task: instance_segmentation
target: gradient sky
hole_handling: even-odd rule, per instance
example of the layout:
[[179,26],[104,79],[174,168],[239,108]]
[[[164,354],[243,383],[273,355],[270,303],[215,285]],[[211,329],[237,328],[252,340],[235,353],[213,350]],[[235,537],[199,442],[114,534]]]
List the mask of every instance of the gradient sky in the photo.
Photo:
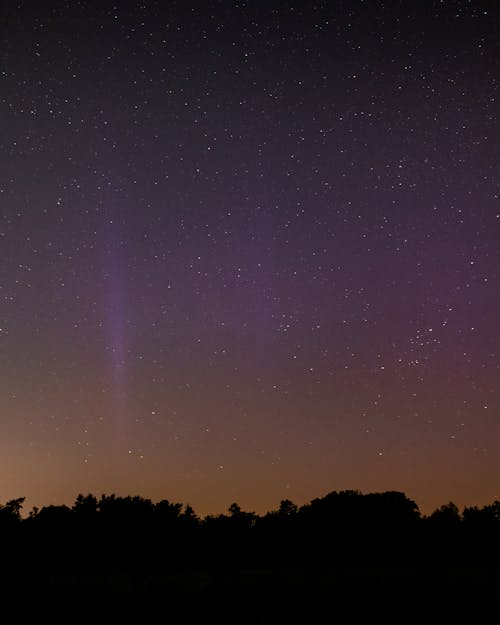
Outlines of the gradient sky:
[[286,497],[300,504],[337,489],[402,490],[426,513],[451,500],[460,506],[489,504],[500,495],[500,12],[497,1],[230,1],[56,2],[4,2],[0,17],[0,499],[26,496],[26,507],[73,502],[79,492],[135,494],[190,503],[199,515],[223,511],[235,500],[245,509],[264,513]]

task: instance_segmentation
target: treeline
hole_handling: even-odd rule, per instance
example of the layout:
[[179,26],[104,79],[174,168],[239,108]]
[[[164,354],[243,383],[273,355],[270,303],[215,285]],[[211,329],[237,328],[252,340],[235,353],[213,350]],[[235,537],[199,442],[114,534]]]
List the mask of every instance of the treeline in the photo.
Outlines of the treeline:
[[500,558],[500,501],[484,507],[466,507],[461,513],[452,502],[423,517],[415,503],[400,492],[362,494],[357,491],[332,492],[300,507],[285,499],[277,509],[262,515],[244,511],[234,502],[226,513],[200,518],[189,505],[162,500],[157,503],[139,496],[131,497],[79,495],[72,507],[63,505],[34,508],[25,519],[21,514],[24,498],[12,500],[0,507],[0,546],[4,561],[36,572],[91,569],[187,569],[309,567],[456,566],[496,566]]

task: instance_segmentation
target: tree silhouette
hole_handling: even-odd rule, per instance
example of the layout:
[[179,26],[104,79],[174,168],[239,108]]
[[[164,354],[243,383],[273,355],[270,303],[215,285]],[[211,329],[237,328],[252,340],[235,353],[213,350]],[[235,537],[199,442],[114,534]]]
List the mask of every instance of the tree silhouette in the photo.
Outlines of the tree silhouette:
[[483,507],[466,507],[461,514],[454,502],[445,504],[426,517],[422,517],[415,502],[399,491],[363,494],[357,490],[331,492],[300,507],[285,498],[274,511],[261,515],[244,510],[234,501],[225,514],[213,515],[200,519],[190,505],[164,499],[156,503],[139,496],[78,494],[72,507],[52,505],[33,509],[24,520],[21,515],[24,498],[13,499],[0,506],[0,540],[5,557],[17,558],[23,552],[37,570],[53,571],[63,569],[85,570],[176,569],[248,567],[368,566],[458,565],[492,566],[500,554],[500,501]]

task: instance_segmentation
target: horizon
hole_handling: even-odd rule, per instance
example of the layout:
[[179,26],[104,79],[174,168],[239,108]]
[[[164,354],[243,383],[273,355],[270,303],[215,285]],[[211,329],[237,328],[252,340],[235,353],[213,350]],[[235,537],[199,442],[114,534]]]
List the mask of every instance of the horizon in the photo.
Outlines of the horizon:
[[232,504],[237,503],[243,512],[253,513],[259,516],[263,516],[274,511],[278,510],[281,501],[289,500],[300,508],[323,498],[332,493],[355,492],[361,496],[394,492],[402,493],[408,499],[416,504],[421,517],[427,517],[440,508],[449,504],[455,504],[461,515],[466,508],[480,508],[488,506],[500,500],[497,496],[489,502],[465,504],[461,505],[454,501],[449,499],[427,510],[422,509],[418,502],[407,493],[403,491],[391,489],[378,491],[363,491],[352,488],[338,488],[312,497],[302,502],[296,501],[283,497],[273,507],[258,509],[248,506],[242,505],[238,499],[229,502],[225,508],[206,512],[198,510],[192,502],[176,498],[164,497],[148,497],[136,492],[127,494],[114,492],[100,493],[87,491],[78,493],[70,500],[40,504],[27,505],[28,499],[21,496],[9,498],[5,501],[0,501],[0,506],[4,506],[7,501],[23,498],[24,500],[21,506],[21,518],[27,518],[32,511],[52,506],[66,506],[71,508],[80,495],[86,496],[91,495],[96,497],[97,501],[104,497],[114,496],[118,498],[137,497],[151,501],[154,505],[165,500],[173,504],[182,504],[183,508],[190,506],[198,518],[202,519],[211,516],[216,516],[226,514]]

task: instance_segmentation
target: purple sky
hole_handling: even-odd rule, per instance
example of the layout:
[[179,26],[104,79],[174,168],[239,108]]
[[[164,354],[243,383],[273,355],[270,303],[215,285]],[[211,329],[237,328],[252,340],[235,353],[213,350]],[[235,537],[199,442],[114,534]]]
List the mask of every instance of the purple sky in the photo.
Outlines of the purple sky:
[[79,492],[131,494],[189,502],[200,514],[223,511],[233,501],[259,512],[276,507],[283,497],[302,503],[335,489],[402,490],[426,512],[453,499],[458,506],[490,503],[500,495],[500,329],[500,138],[499,134],[500,12],[495,2],[211,2],[87,2],[16,3],[3,15],[0,64],[0,468],[4,477],[0,500],[26,495],[28,506],[72,502]]

